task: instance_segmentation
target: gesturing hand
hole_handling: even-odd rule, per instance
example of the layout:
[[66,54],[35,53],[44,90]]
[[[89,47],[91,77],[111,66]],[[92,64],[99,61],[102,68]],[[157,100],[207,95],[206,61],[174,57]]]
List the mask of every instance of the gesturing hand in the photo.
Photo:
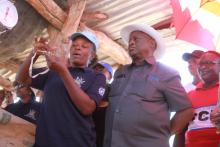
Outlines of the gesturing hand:
[[45,55],[49,50],[48,42],[48,38],[35,38],[34,43],[34,51],[38,56],[41,55]]
[[57,73],[59,74],[63,72],[62,71],[66,69],[67,67],[67,58],[66,60],[65,56],[60,49],[56,48],[58,49],[55,48],[51,49],[50,47],[50,52],[46,54],[45,55],[47,63],[48,66],[50,70],[52,70]]

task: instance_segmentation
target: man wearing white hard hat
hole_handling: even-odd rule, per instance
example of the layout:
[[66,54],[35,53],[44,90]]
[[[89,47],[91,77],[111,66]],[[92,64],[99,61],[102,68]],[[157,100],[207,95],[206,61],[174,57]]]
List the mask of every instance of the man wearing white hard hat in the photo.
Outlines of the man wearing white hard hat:
[[[70,38],[72,42],[70,50],[69,68],[62,56],[46,53],[51,50],[51,47],[47,44],[43,42],[36,42],[34,52],[30,53],[26,60],[21,67],[17,75],[17,81],[31,86],[44,91],[44,97],[41,110],[41,114],[37,125],[35,141],[34,147],[96,147],[96,139],[94,123],[91,115],[99,104],[105,93],[106,83],[105,75],[96,72],[88,67],[88,65],[93,55],[98,48],[98,41],[95,35],[90,32],[79,32],[73,34]],[[43,54],[46,58],[49,69],[49,72],[32,77],[28,73],[31,61],[31,60],[35,53],[37,57]],[[39,73],[41,69],[33,69],[33,73]]]
[[[109,101],[109,107],[107,108],[106,125],[106,129],[104,141],[104,147],[169,147],[169,139],[170,135],[180,132],[193,117],[193,111],[192,106],[182,85],[181,84],[179,74],[174,70],[156,61],[158,59],[163,55],[165,49],[163,41],[158,32],[151,27],[143,25],[130,25],[122,29],[121,34],[122,38],[128,45],[128,52],[132,60],[132,64],[123,66],[116,71],[114,75],[114,80],[110,86]],[[177,112],[171,121],[170,119],[170,111]]]

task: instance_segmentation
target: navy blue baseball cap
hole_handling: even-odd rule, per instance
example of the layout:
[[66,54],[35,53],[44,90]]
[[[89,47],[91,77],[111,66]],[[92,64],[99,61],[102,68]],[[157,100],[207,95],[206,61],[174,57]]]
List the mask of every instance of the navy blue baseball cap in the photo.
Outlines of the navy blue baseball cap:
[[186,61],[187,61],[191,58],[200,58],[204,53],[204,51],[199,50],[195,50],[191,53],[184,53],[182,56],[183,60]]

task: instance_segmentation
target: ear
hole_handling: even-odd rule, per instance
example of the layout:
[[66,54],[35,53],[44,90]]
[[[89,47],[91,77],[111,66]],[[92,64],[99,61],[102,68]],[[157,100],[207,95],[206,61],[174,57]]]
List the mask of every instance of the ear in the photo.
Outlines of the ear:
[[93,51],[95,50],[91,50],[88,60],[89,63],[93,62],[93,60],[96,60],[97,56],[95,52]]
[[89,66],[93,58],[92,59],[93,55],[93,51],[91,51],[88,58],[87,62],[87,66]]
[[90,55],[89,58],[90,61],[96,58],[96,55],[94,51],[92,50]]

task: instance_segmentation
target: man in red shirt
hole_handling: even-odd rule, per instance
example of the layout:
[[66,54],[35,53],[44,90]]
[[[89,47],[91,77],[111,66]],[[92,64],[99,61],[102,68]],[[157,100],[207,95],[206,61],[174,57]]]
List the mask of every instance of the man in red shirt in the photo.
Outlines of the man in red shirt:
[[[220,135],[216,133],[216,127],[211,123],[210,118],[210,114],[214,109],[216,107],[218,96],[219,79],[220,65],[219,67],[220,61],[220,54],[214,51],[209,51],[204,53],[204,54],[200,59],[199,63],[198,64],[198,72],[203,82],[203,83],[197,85],[196,89],[189,92],[189,96],[193,106],[195,110],[195,116],[193,120],[189,123],[188,130],[186,131],[185,138],[185,147],[217,147],[220,139]],[[184,146],[179,144],[178,147],[182,146]]]

